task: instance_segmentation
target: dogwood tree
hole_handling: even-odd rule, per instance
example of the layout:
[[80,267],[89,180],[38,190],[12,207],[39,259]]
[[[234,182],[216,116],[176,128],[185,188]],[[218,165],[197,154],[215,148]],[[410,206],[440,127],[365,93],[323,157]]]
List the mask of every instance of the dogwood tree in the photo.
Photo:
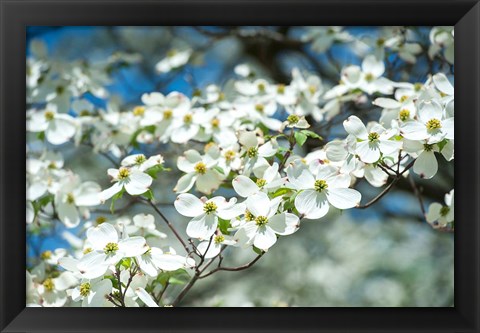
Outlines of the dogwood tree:
[[[154,63],[143,54],[125,50],[99,60],[59,60],[49,56],[43,44],[33,40],[27,63],[27,159],[26,220],[28,233],[64,232],[69,247],[39,253],[27,271],[27,306],[139,307],[179,306],[198,281],[221,271],[238,271],[247,269],[275,249],[275,243],[302,233],[302,224],[309,220],[322,221],[331,210],[371,209],[394,188],[402,184],[418,201],[418,209],[435,232],[454,232],[454,190],[438,195],[445,200],[436,202],[421,190],[429,182],[433,182],[441,167],[454,161],[453,29],[448,27],[419,28],[393,27],[378,29],[366,39],[342,27],[304,27],[295,33],[289,28],[251,28],[191,27],[203,44],[190,44],[180,35],[173,37]],[[200,59],[217,44],[233,39],[251,50],[246,62],[232,64],[223,81],[201,86],[194,81],[190,68],[201,65]],[[125,80],[121,75],[123,68],[139,68],[161,78],[162,84],[179,76],[186,78],[190,89],[166,92],[162,87],[138,93],[136,102],[118,103],[109,90],[115,80]],[[85,173],[65,167],[66,149],[101,156],[110,166],[100,169],[105,186],[101,186]],[[293,64],[288,72],[279,70],[272,50],[296,53],[297,60],[309,62],[310,72]],[[224,257],[236,255],[238,248],[251,249],[256,255],[253,260],[238,266],[225,266]],[[331,48],[336,45],[348,48],[357,60],[354,64],[337,59]],[[168,219],[164,211],[165,204],[175,207],[179,219]],[[407,74],[413,70],[422,72],[426,79],[417,83]],[[373,197],[362,192],[361,182],[378,189]],[[174,177],[175,188],[161,187],[159,180]],[[161,202],[160,198],[167,191],[175,194],[175,200]],[[162,223],[169,231],[171,237],[159,230]],[[185,224],[180,216],[190,220]]]

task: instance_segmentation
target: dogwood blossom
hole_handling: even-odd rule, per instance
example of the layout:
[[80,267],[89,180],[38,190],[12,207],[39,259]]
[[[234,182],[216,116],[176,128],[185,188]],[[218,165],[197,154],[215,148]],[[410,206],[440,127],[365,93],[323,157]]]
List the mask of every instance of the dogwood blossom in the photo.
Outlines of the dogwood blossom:
[[317,219],[325,216],[328,212],[331,205],[339,209],[348,209],[359,205],[361,199],[361,195],[358,191],[349,188],[350,182],[350,176],[343,174],[339,174],[336,168],[327,165],[319,169],[315,175],[303,164],[292,164],[287,169],[287,173],[289,182],[294,189],[300,191],[295,200],[295,207],[305,218],[312,219]]
[[180,214],[189,217],[193,218],[189,223],[186,230],[188,235],[193,238],[206,239],[214,234],[218,225],[218,219],[230,220],[242,214],[245,210],[245,204],[241,203],[237,203],[237,199],[233,198],[228,201],[223,197],[218,196],[211,199],[200,199],[189,193],[185,193],[179,195],[175,201],[175,207]]

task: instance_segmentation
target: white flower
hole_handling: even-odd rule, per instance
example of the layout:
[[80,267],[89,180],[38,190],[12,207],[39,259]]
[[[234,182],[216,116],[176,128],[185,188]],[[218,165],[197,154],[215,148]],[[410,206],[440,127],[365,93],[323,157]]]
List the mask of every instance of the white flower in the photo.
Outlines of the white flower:
[[286,179],[281,177],[278,171],[279,165],[275,162],[274,164],[266,169],[261,176],[257,178],[256,183],[250,178],[243,175],[240,175],[234,178],[232,182],[233,187],[239,196],[246,198],[262,191],[271,192],[275,190],[286,183]]
[[347,32],[343,30],[344,28],[340,26],[333,26],[319,27],[309,27],[307,33],[302,36],[302,40],[312,42],[312,49],[318,53],[322,53],[326,51],[336,42],[340,42],[344,43],[353,40],[352,36]]
[[429,207],[428,211],[426,215],[427,222],[428,222],[436,227],[444,227],[448,224],[454,221],[454,191],[453,188],[450,192],[445,195],[445,206],[438,203],[432,203]]
[[273,139],[263,144],[263,139],[261,139],[256,136],[256,132],[252,131],[241,131],[238,135],[240,144],[242,144],[245,155],[244,168],[243,175],[248,176],[253,172],[255,175],[259,175],[266,169],[267,169],[270,165],[266,159],[266,157],[274,156],[278,149],[278,144]]
[[45,110],[41,111],[34,111],[30,116],[29,120],[27,120],[27,130],[33,132],[44,132],[47,141],[55,145],[59,145],[68,142],[75,134],[77,126],[74,118],[66,114],[57,113],[57,106],[53,104],[48,104]]
[[222,233],[217,233],[213,238],[211,242],[209,241],[204,241],[196,246],[197,252],[201,255],[206,259],[212,258],[218,255],[221,251],[223,245],[236,245],[237,241],[231,236],[220,234]]
[[267,194],[263,193],[258,193],[246,199],[246,207],[248,211],[247,221],[240,228],[235,235],[234,238],[247,245],[253,245],[261,250],[266,251],[277,242],[277,235],[290,235],[299,229],[299,219],[296,215],[287,212],[277,213],[278,207],[280,202],[279,198],[270,200]]
[[444,119],[444,115],[442,107],[437,101],[433,100],[428,102],[424,102],[420,107],[418,113],[418,121],[409,121],[403,124],[400,129],[400,133],[407,139],[412,140],[427,140],[428,144],[438,143],[444,139],[454,139],[454,118],[451,117]]
[[193,259],[179,255],[171,248],[166,253],[159,248],[155,247],[150,247],[146,252],[141,255],[136,257],[138,263],[142,271],[148,275],[152,277],[158,276],[158,271],[173,271],[177,270],[181,268],[191,267],[195,266],[195,262]]
[[445,58],[449,63],[454,64],[454,27],[448,26],[440,26],[438,27],[433,27],[429,35],[430,41],[431,43],[429,47],[428,54],[430,59],[434,59],[437,54],[443,50]]
[[387,155],[393,154],[401,148],[403,142],[390,140],[393,135],[391,131],[385,129],[380,124],[376,124],[371,127],[370,131],[367,131],[367,129],[361,120],[355,116],[350,116],[343,124],[346,131],[357,138],[357,142],[355,151],[363,162],[368,163],[374,163],[378,161],[382,154]]
[[305,129],[310,127],[310,125],[307,121],[304,116],[299,116],[295,114],[292,114],[288,116],[286,121],[282,123],[282,127],[281,127],[280,131],[284,131],[285,127],[290,128],[294,128]]
[[210,150],[203,156],[195,150],[189,150],[184,153],[184,156],[180,156],[177,161],[177,167],[186,174],[179,179],[174,189],[175,192],[180,193],[184,193],[188,191],[196,184],[197,190],[206,194],[210,194],[219,187],[224,177],[216,170],[214,168],[218,163],[216,154]]
[[61,185],[58,191],[55,195],[55,207],[57,211],[59,219],[69,228],[76,227],[80,222],[80,215],[88,216],[88,211],[85,207],[95,206],[100,204],[101,202],[99,195],[101,188],[97,183],[89,181],[89,182],[80,183],[79,177],[67,177],[59,184]]
[[91,246],[92,250],[79,260],[77,267],[84,278],[93,279],[102,276],[107,271],[110,266],[115,264],[125,257],[135,257],[145,253],[148,249],[145,239],[139,236],[129,237],[119,240],[118,233],[114,226],[108,223],[103,223],[97,227],[87,229],[87,240]]
[[160,73],[169,73],[172,69],[176,69],[186,64],[190,58],[192,54],[192,50],[188,49],[183,50],[171,49],[167,54],[166,58],[163,59],[155,65],[156,70]]
[[336,168],[327,165],[318,169],[317,175],[313,175],[305,165],[301,164],[298,165],[294,164],[287,167],[287,173],[289,181],[294,189],[301,191],[295,198],[295,206],[300,213],[306,218],[311,219],[317,219],[326,215],[329,210],[329,204],[339,209],[347,209],[355,207],[360,203],[361,195],[358,191],[349,188],[351,179],[349,175],[339,174]]
[[202,200],[189,193],[185,193],[178,196],[174,204],[176,209],[181,215],[194,218],[188,224],[186,232],[189,237],[203,239],[207,239],[214,234],[217,228],[219,218],[226,220],[232,219],[242,214],[245,210],[245,205],[242,203],[237,204],[237,199],[233,198],[228,201],[223,197],[218,196],[208,200]]
[[82,283],[71,291],[71,297],[74,302],[82,301],[82,307],[102,307],[107,306],[107,301],[106,296],[110,294],[113,288],[112,283],[110,279],[105,279],[100,281],[94,280],[83,280]]
[[158,165],[162,165],[164,162],[163,156],[159,154],[152,156],[147,159],[144,154],[133,154],[135,155],[130,155],[124,158],[121,162],[121,166],[126,167],[130,167],[133,171],[133,169],[138,170],[143,172]]
[[135,292],[138,297],[147,307],[159,307],[157,303],[153,300],[152,296],[143,288],[140,287],[136,289]]
[[99,195],[102,202],[107,200],[124,189],[131,195],[139,195],[145,193],[148,189],[152,182],[152,177],[149,175],[137,169],[133,168],[122,167],[119,169],[115,169],[111,168],[107,171],[109,175],[114,183],[111,187],[103,191]]

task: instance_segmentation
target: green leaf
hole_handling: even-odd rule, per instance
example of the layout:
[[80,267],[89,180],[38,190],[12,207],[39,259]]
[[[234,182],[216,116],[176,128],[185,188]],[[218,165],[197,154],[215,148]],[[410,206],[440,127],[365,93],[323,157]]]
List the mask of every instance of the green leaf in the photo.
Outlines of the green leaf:
[[43,130],[41,133],[40,131],[37,135],[37,137],[40,141],[44,141],[45,139],[45,133]]
[[295,139],[298,145],[303,146],[307,139],[307,135],[301,132],[295,132],[294,137],[295,135]]
[[157,128],[153,125],[149,125],[151,126],[148,126],[140,128],[134,132],[130,138],[130,140],[129,142],[133,147],[138,148],[139,146],[136,138],[143,130],[147,131],[151,133],[154,133],[156,129]]
[[52,195],[47,195],[45,196],[40,198],[35,201],[32,202],[33,208],[34,206],[35,215],[44,207],[48,205],[49,203],[54,201],[54,196]]
[[219,166],[216,166],[212,168],[217,171],[223,175],[225,174],[224,170],[220,167]]
[[291,189],[285,188],[280,188],[274,192],[272,196],[272,198],[273,198],[277,197],[282,196],[291,191]]
[[171,170],[172,169],[166,168],[160,164],[161,165],[156,165],[144,171],[153,178],[156,179],[158,173],[163,171],[167,171],[167,172]]
[[122,198],[125,191],[124,187],[122,187],[122,190],[113,196],[112,199],[110,207],[110,210],[113,215],[114,212],[114,205],[115,201],[116,201]]
[[225,235],[229,235],[231,233],[227,230],[231,227],[230,222],[229,220],[225,220],[220,218],[217,220],[219,221],[218,225],[221,232]]
[[143,196],[149,200],[153,200],[154,198],[154,194],[152,190],[150,189],[147,190],[147,191],[142,194],[142,196]]
[[308,137],[314,138],[316,139],[323,140],[323,138],[321,136],[314,132],[309,130],[301,130],[300,132],[307,136]]
[[446,139],[442,140],[443,141],[437,143],[438,147],[439,147],[439,151],[441,152],[447,143],[448,141],[449,140]]
[[179,270],[168,272],[163,272],[159,274],[156,280],[164,286],[166,286],[165,285],[167,281],[171,284],[177,284],[181,285],[185,284],[189,281],[190,277],[189,273],[184,269],[177,269]]
[[122,266],[126,269],[129,269],[131,266],[131,262],[132,262],[131,258],[123,258],[120,262],[120,266]]
[[252,246],[253,251],[257,254],[259,254],[259,255],[263,253],[264,252],[260,249],[254,246]]

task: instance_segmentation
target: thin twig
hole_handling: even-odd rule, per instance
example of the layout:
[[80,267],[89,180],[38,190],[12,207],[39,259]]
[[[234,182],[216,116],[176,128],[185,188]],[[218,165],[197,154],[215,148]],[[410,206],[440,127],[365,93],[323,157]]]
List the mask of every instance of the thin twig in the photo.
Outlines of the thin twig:
[[186,251],[186,253],[190,253],[190,250],[188,246],[182,238],[175,228],[171,223],[152,201],[148,199],[142,199],[149,203],[149,204],[163,220],[174,234],[176,238],[177,238],[182,245]]
[[412,175],[409,175],[409,181],[412,188],[414,192],[414,194],[418,199],[421,211],[424,217],[426,216],[426,212],[424,206],[423,199],[420,191],[415,183],[414,179],[413,179]]
[[255,259],[248,263],[244,265],[236,267],[218,267],[209,272],[204,275],[200,276],[199,279],[201,279],[209,276],[219,271],[239,271],[247,269],[254,265],[263,255],[265,252],[260,253]]
[[369,207],[377,202],[390,191],[393,187],[400,179],[403,174],[412,167],[415,161],[414,159],[402,172],[398,172],[392,181],[388,184],[386,188],[374,198],[366,204],[362,206],[357,206],[356,208],[360,209],[364,209]]

